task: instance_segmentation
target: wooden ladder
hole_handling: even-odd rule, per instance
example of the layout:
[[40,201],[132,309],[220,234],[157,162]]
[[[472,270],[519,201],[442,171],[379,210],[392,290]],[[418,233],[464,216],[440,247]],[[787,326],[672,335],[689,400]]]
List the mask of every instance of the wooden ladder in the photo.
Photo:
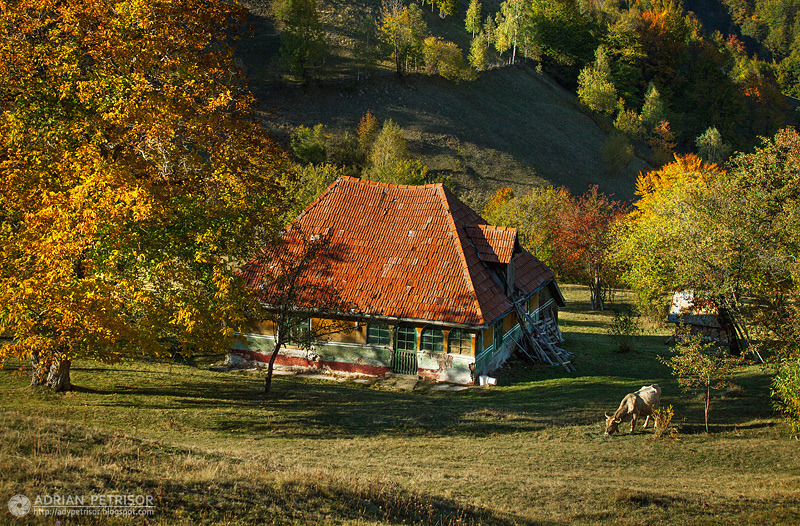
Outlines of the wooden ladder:
[[[514,302],[515,308],[520,322],[520,326],[530,346],[543,362],[553,365],[561,365],[568,373],[576,370],[570,360],[572,354],[561,348],[557,344],[563,342],[563,338],[553,318],[543,322],[535,322],[519,303]],[[525,354],[532,358],[526,351]]]

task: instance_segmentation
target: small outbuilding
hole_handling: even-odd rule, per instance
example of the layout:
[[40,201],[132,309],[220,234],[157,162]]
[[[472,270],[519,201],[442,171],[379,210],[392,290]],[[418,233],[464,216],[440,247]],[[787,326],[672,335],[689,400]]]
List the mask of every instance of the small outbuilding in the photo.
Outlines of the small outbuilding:
[[[337,371],[369,375],[410,374],[449,383],[470,384],[501,366],[516,348],[525,346],[525,331],[536,325],[557,332],[558,309],[565,304],[551,270],[521,247],[515,228],[491,226],[441,184],[414,186],[384,184],[344,176],[332,184],[296,220],[294,230],[310,236],[326,236],[334,247],[338,256],[303,272],[302,283],[324,286],[350,307],[344,311],[322,314],[313,298],[301,298],[295,308],[307,314],[308,328],[329,324],[333,318],[345,328],[308,348],[293,348],[290,344],[277,356],[276,365],[306,370]],[[255,324],[231,353],[246,360],[267,362],[274,347],[274,326],[267,321]],[[242,266],[240,273],[265,307],[270,305],[269,289],[262,286],[269,258],[257,257]]]

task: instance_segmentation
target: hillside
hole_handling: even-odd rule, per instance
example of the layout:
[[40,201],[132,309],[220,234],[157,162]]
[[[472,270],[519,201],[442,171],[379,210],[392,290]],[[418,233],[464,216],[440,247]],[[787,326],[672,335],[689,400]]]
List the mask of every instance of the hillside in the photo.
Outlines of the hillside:
[[298,88],[274,88],[263,92],[263,103],[275,109],[276,121],[288,130],[298,125],[326,124],[333,133],[353,132],[364,113],[370,111],[381,120],[390,118],[402,126],[412,154],[419,156],[430,169],[434,178],[450,177],[461,190],[474,188],[490,192],[507,185],[520,191],[545,182],[566,186],[574,192],[583,192],[589,184],[598,184],[601,190],[625,199],[632,197],[636,173],[648,166],[640,160],[634,159],[623,174],[611,176],[605,174],[600,157],[607,135],[586,115],[580,111],[576,98],[540,74],[524,68],[509,68],[485,73],[475,82],[458,84],[423,76],[410,76],[401,81],[391,74],[356,83]]
[[[279,39],[265,2],[250,2],[252,35],[239,44],[239,55],[255,91],[266,108],[274,112],[274,124],[285,134],[299,125],[313,126],[322,122],[333,135],[353,134],[360,119],[368,110],[381,120],[390,118],[402,126],[412,154],[419,157],[430,169],[431,180],[449,178],[460,192],[476,189],[484,193],[510,186],[519,192],[547,182],[581,193],[592,183],[622,199],[632,198],[636,174],[649,166],[636,157],[622,173],[607,174],[600,158],[607,136],[581,109],[576,97],[543,74],[522,66],[500,68],[483,73],[477,81],[457,84],[439,78],[412,74],[401,80],[394,75],[388,62],[379,65],[370,78],[357,80],[358,68],[352,57],[353,48],[359,40],[358,28],[348,28],[347,20],[362,20],[377,13],[378,2],[341,3],[326,1],[320,3],[330,53],[317,80],[307,86],[295,86],[278,74]],[[442,20],[426,8],[425,19],[432,34],[457,41],[463,47],[469,45],[469,36],[463,27],[463,13]]]

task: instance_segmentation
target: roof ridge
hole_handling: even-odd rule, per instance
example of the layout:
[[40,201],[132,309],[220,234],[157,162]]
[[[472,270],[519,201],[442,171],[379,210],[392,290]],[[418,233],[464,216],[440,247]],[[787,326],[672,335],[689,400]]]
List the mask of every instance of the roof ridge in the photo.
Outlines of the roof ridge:
[[352,176],[348,176],[340,176],[339,179],[360,184],[364,184],[389,188],[404,189],[429,189],[443,187],[443,183],[429,183],[422,185],[414,185],[391,183],[360,178]]
[[449,226],[454,238],[454,242],[462,265],[462,270],[469,288],[478,318],[483,320],[484,316],[470,271],[469,264],[467,260],[458,226],[455,222],[445,190],[443,185],[436,189],[440,199],[440,204],[442,204]]

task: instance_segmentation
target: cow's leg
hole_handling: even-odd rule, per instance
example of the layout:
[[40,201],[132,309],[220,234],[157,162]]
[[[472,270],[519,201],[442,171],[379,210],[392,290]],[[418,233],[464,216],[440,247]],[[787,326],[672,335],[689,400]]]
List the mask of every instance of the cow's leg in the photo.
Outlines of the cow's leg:
[[643,426],[643,431],[645,428],[646,430],[649,422],[650,416],[651,415],[647,415]]
[[631,435],[634,434],[637,417],[634,414],[631,421],[631,428],[630,433]]

